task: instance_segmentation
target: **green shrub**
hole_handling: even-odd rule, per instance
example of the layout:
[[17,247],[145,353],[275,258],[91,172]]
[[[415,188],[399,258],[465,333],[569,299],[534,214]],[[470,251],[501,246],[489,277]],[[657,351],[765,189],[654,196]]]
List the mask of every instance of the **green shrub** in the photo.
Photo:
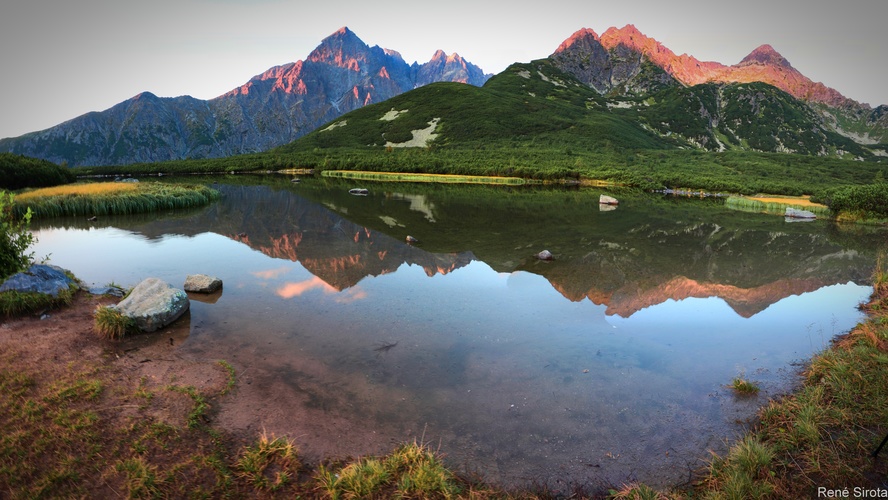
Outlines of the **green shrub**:
[[33,244],[34,238],[29,229],[31,214],[31,210],[26,210],[20,219],[13,214],[14,195],[5,191],[0,191],[0,282],[8,277],[27,268],[33,259],[33,252],[26,253],[28,248]]
[[878,184],[848,186],[834,189],[821,196],[824,202],[835,212],[855,213],[867,218],[881,218],[888,217],[888,183],[876,183]]

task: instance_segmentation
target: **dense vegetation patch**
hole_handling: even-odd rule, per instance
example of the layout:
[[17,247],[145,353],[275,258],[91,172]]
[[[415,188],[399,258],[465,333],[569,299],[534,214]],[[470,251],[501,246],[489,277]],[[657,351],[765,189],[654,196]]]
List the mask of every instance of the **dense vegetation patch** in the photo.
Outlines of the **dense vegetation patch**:
[[22,213],[29,210],[37,217],[49,217],[79,215],[91,216],[117,214],[128,214],[194,207],[207,204],[219,197],[218,192],[205,186],[156,183],[152,182],[131,183],[123,182],[78,184],[40,189],[20,194],[16,200],[16,213]]
[[34,239],[29,230],[31,212],[26,210],[20,216],[13,212],[15,196],[5,191],[0,190],[0,282],[12,275],[27,268],[30,264],[34,253],[27,253],[27,249],[32,245]]
[[15,190],[32,187],[44,187],[70,183],[76,180],[76,174],[70,169],[45,160],[27,157],[10,153],[0,153],[0,189]]
[[843,215],[843,218],[855,220],[866,219],[888,219],[888,183],[884,182],[868,185],[846,186],[827,190],[819,196],[831,209]]

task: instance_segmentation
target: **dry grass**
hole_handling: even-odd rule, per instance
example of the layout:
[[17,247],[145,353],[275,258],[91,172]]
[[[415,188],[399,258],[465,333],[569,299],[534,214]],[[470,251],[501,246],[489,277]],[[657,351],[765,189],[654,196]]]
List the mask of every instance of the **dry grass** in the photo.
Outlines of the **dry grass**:
[[99,183],[79,184],[40,189],[23,193],[16,197],[14,209],[17,213],[24,213],[29,209],[37,217],[80,216],[117,215],[189,208],[208,204],[219,197],[219,192],[202,185],[188,185],[153,182],[125,183],[113,182],[111,183]]
[[774,196],[766,196],[758,196],[748,197],[749,199],[759,201],[763,203],[771,203],[784,204],[788,206],[811,207],[828,208],[827,206],[822,204],[811,202],[809,196],[792,197]]
[[111,182],[107,183],[72,184],[38,189],[21,193],[16,196],[17,203],[24,203],[28,201],[44,197],[77,195],[84,196],[115,194],[127,192],[135,192],[138,188],[138,184],[134,183],[116,182]]

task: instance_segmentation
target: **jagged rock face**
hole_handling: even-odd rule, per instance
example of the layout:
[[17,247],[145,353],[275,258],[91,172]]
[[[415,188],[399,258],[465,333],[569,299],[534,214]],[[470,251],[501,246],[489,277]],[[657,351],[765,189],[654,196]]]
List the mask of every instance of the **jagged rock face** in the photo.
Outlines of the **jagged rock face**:
[[600,93],[640,94],[679,84],[675,79],[662,70],[649,64],[644,54],[630,47],[618,44],[608,48],[603,45],[601,40],[593,30],[583,29],[578,31],[563,43],[559,47],[550,57],[558,68],[574,76]]
[[429,62],[420,66],[415,64],[412,68],[415,75],[415,85],[420,86],[439,81],[449,81],[465,83],[477,86],[483,85],[489,77],[482,72],[480,68],[466,61],[462,57],[455,53],[448,56],[442,50],[438,50]]
[[439,81],[456,81],[480,86],[490,77],[455,53],[448,57],[439,51],[429,63],[408,65],[397,52],[367,45],[346,27],[325,39],[304,61],[274,67],[252,78],[245,84],[217,98],[206,101],[190,97],[160,98],[148,92],[142,93],[105,111],[87,114],[46,130],[0,141],[0,150],[77,166],[138,163],[190,158],[208,158],[262,151],[288,143],[347,112],[368,104],[382,101],[421,85]]
[[[611,52],[620,48],[629,52],[635,52],[685,85],[696,85],[710,82],[733,83],[743,83],[762,82],[775,86],[801,100],[823,103],[833,107],[861,106],[860,104],[843,96],[838,92],[818,82],[813,82],[795,69],[788,61],[769,45],[763,45],[757,48],[737,65],[728,66],[715,62],[704,62],[686,54],[678,55],[654,39],[643,34],[634,26],[630,24],[622,28],[610,28],[600,37],[594,37],[606,51]],[[564,46],[582,32],[595,34],[590,30],[580,30],[562,44],[551,57],[557,61]],[[571,71],[571,65],[560,67],[583,80],[580,74]],[[601,91],[597,85],[589,85]]]
[[610,55],[606,49],[601,45],[599,38],[593,30],[587,29],[581,29],[564,41],[550,57],[558,68],[574,76],[587,85],[602,93],[609,91],[613,86],[611,79],[613,72]]

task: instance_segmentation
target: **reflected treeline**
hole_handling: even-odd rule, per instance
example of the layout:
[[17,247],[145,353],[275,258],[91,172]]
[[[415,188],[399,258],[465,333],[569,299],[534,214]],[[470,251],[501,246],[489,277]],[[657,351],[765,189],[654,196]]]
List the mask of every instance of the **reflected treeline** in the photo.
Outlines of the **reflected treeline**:
[[475,260],[471,252],[461,252],[434,254],[410,245],[383,232],[353,223],[333,210],[288,191],[259,185],[214,185],[223,194],[220,201],[202,209],[176,214],[142,214],[133,216],[105,217],[92,221],[82,218],[56,219],[40,223],[40,228],[49,227],[81,228],[112,226],[139,233],[150,239],[157,239],[169,234],[194,235],[211,232],[231,238],[271,257],[299,262],[310,272],[337,290],[343,290],[355,285],[364,278],[393,272],[404,264],[421,266],[429,276],[448,273]]
[[[721,199],[694,200],[656,196],[630,190],[572,189],[539,186],[530,188],[376,183],[361,183],[371,194],[357,199],[345,194],[354,183],[327,180],[295,187],[303,195],[328,206],[361,225],[399,235],[408,232],[421,240],[425,249],[434,252],[470,251],[478,258],[500,272],[526,271],[545,276],[556,290],[572,301],[588,300],[608,306],[607,313],[625,316],[654,304],[691,297],[721,297],[742,316],[749,317],[785,297],[812,291],[824,286],[851,281],[861,284],[869,284],[877,253],[885,250],[888,233],[884,228],[817,221],[809,224],[789,224],[779,217],[726,210]],[[614,211],[599,211],[599,194],[615,195],[621,201]],[[537,261],[534,255],[545,248],[556,256],[552,262]]]
[[[882,228],[828,223],[790,224],[777,217],[726,210],[719,200],[691,200],[661,197],[630,191],[606,191],[620,199],[618,210],[599,212],[598,197],[604,190],[537,187],[521,188],[403,184],[308,178],[297,184],[284,178],[275,184],[264,178],[261,184],[217,184],[224,198],[209,207],[188,212],[107,218],[91,223],[85,220],[52,220],[39,225],[79,227],[112,225],[156,238],[166,234],[193,235],[210,231],[230,237],[272,257],[295,261],[339,291],[357,284],[362,278],[392,272],[405,263],[422,266],[429,275],[448,273],[478,258],[500,272],[526,271],[544,276],[564,296],[572,301],[588,300],[608,306],[608,312],[627,316],[640,309],[673,298],[721,296],[742,316],[750,316],[783,298],[840,282],[869,283],[877,252],[885,249],[886,230]],[[555,261],[540,262],[533,256],[545,248],[555,255]],[[369,188],[368,196],[354,196],[347,191],[354,187]],[[420,240],[416,247],[405,243],[407,234]]]

